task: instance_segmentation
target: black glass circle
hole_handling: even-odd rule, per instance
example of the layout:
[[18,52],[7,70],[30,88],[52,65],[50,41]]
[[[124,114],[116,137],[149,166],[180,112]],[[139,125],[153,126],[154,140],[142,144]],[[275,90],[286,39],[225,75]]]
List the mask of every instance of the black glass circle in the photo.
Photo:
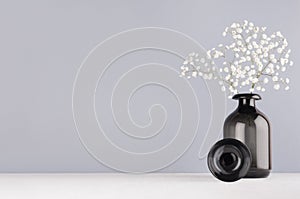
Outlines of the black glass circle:
[[231,153],[227,152],[221,155],[219,160],[222,167],[227,171],[227,170],[229,171],[236,167],[236,166],[238,163],[238,158],[236,154],[235,153]]
[[208,155],[207,164],[208,162],[208,167],[212,174],[217,178],[223,181],[227,182],[231,182],[236,181],[240,179],[246,175],[251,165],[251,154],[249,150],[246,145],[239,141],[240,140],[230,138],[226,138],[217,142],[211,149]]

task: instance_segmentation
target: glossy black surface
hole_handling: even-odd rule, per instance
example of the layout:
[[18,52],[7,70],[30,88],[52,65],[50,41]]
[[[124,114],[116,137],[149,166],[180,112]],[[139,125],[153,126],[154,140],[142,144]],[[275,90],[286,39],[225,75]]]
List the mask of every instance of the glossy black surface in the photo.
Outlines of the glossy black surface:
[[237,99],[239,103],[237,109],[228,116],[225,121],[224,126],[224,138],[233,138],[239,140],[245,144],[249,149],[251,153],[252,157],[252,163],[248,173],[245,177],[254,178],[259,178],[266,177],[269,175],[271,168],[271,158],[270,135],[270,125],[268,120],[264,114],[258,110],[255,104],[256,100],[260,100],[262,98],[257,94],[248,93],[244,94],[239,94],[234,96],[233,99]]
[[227,182],[231,182],[236,181],[242,178],[247,174],[251,164],[251,155],[249,149],[241,142],[235,139],[228,138],[219,141],[212,147],[208,155],[207,164],[208,162],[208,167],[212,174],[217,178],[223,181]]

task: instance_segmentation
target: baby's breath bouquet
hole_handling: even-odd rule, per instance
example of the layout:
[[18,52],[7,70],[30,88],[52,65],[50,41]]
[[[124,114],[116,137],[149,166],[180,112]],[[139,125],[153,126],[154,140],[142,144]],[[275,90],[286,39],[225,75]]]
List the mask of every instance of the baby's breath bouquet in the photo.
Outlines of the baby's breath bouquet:
[[267,84],[272,84],[273,88],[277,90],[281,88],[288,90],[290,79],[283,76],[288,67],[292,66],[293,62],[289,60],[291,51],[288,47],[288,43],[286,38],[279,31],[271,34],[266,33],[266,27],[260,27],[256,26],[251,22],[245,21],[238,23],[233,23],[230,27],[226,27],[223,36],[225,37],[229,36],[231,41],[228,45],[220,44],[215,48],[208,50],[205,56],[201,56],[197,53],[190,53],[181,67],[181,76],[184,76],[188,78],[201,76],[205,79],[213,79],[218,80],[222,90],[224,91],[228,90],[230,95],[229,97],[246,89],[251,92],[257,91],[264,92]]

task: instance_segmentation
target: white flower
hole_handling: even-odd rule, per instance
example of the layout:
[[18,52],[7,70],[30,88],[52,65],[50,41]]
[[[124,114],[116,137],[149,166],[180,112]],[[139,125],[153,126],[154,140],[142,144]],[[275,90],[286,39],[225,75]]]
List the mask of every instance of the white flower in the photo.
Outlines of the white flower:
[[231,37],[232,41],[226,45],[220,43],[217,47],[207,51],[206,55],[201,57],[201,54],[195,53],[190,53],[180,68],[181,70],[180,76],[189,78],[200,76],[205,79],[213,79],[218,80],[222,91],[228,90],[230,96],[238,93],[238,89],[242,89],[246,86],[251,93],[255,90],[263,92],[265,91],[263,85],[268,84],[269,80],[272,80],[274,89],[278,90],[282,86],[286,90],[290,89],[287,85],[290,79],[281,77],[281,72],[285,72],[294,63],[290,59],[290,49],[288,49],[288,42],[279,31],[275,33],[268,35],[266,31],[266,27],[261,27],[255,26],[252,22],[244,21],[233,23],[230,27],[226,27],[222,35]]
[[279,37],[283,37],[280,31],[276,32],[276,35]]
[[225,78],[225,80],[229,80],[231,76],[229,75],[228,74]]
[[257,49],[256,52],[257,54],[261,54],[262,52],[262,50],[261,49]]
[[256,88],[259,92],[261,90],[261,86],[257,86]]
[[271,62],[273,63],[277,63],[277,59],[272,59]]
[[289,78],[286,78],[285,81],[288,85],[290,81]]
[[252,81],[253,84],[256,84],[258,82],[258,78],[253,78]]
[[280,84],[275,84],[274,87],[275,90],[279,90],[280,88]]
[[287,55],[286,53],[284,57],[288,59],[289,58],[289,54],[287,52]]
[[238,28],[236,29],[238,33],[242,33],[242,28]]
[[267,84],[269,82],[268,78],[264,78],[263,82],[265,83],[263,84]]
[[275,77],[272,77],[272,79],[274,82],[278,81],[278,77],[277,76],[273,76]]
[[267,35],[266,34],[262,34],[262,38],[265,39],[267,38]]
[[282,58],[280,58],[280,61],[281,65],[286,65],[284,64],[288,63],[288,59]]

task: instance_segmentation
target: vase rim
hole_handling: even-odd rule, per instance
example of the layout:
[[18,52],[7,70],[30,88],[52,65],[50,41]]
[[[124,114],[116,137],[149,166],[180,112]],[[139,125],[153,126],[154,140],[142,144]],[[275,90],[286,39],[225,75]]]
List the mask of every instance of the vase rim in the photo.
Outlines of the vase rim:
[[253,93],[240,93],[235,95],[231,98],[234,99],[248,99],[261,100],[261,96],[259,94]]

